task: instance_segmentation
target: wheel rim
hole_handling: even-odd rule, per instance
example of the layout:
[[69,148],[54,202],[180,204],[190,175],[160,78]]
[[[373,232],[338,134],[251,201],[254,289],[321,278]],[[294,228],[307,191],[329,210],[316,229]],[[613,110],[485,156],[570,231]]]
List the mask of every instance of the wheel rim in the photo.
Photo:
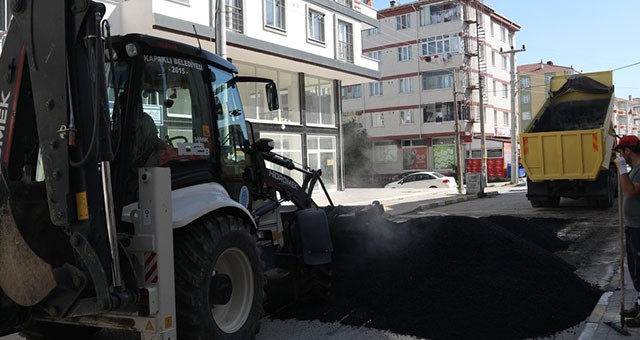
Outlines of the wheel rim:
[[232,286],[231,299],[224,305],[213,304],[211,307],[211,312],[215,322],[221,330],[227,333],[233,333],[239,330],[246,322],[251,312],[254,296],[254,278],[250,260],[244,252],[237,248],[230,248],[223,252],[219,257],[214,267],[212,277],[219,273],[223,273],[230,278]]

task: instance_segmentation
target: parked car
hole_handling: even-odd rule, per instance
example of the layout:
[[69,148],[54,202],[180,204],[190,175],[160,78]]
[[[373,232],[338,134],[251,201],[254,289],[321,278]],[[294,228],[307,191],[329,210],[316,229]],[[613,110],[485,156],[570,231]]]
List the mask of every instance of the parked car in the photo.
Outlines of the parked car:
[[457,185],[455,178],[444,175],[438,172],[426,171],[422,171],[409,174],[397,181],[392,182],[386,185],[385,188],[455,188]]

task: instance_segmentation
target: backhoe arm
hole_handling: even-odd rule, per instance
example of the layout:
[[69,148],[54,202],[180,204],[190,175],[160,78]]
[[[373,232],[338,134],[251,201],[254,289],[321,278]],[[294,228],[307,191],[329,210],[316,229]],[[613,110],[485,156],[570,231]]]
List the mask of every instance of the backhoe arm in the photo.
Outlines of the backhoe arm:
[[[106,98],[100,91],[104,90],[104,72],[97,66],[96,49],[97,28],[104,12],[103,5],[84,0],[17,0],[12,2],[13,16],[0,57],[0,69],[4,72],[0,86],[0,286],[6,295],[21,306],[32,306],[42,301],[61,285],[62,255],[57,258],[55,240],[47,239],[48,231],[58,228],[69,234],[75,231],[81,231],[93,240],[92,228],[104,228],[104,215],[101,211],[101,190],[98,163],[101,157],[109,157],[110,149],[100,147],[108,144]],[[39,211],[44,211],[46,218],[37,219]],[[71,249],[67,238],[65,247]],[[75,140],[76,127],[80,132]]]

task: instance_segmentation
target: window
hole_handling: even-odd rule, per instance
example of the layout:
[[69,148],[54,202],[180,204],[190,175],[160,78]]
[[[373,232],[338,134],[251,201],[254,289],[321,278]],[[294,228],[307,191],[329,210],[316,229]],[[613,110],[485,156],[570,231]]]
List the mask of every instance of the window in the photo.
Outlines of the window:
[[505,42],[506,42],[506,40],[507,32],[505,27],[500,27],[500,41]]
[[384,127],[384,113],[379,112],[375,112],[371,114],[372,119],[371,126],[374,127]]
[[530,88],[530,78],[528,77],[521,77],[520,79],[520,83],[521,89],[526,89]]
[[374,162],[379,163],[392,163],[397,162],[398,158],[398,151],[397,153],[398,148],[395,141],[382,141],[380,142],[375,142],[373,146],[373,156]]
[[501,69],[503,70],[507,70],[507,65],[508,63],[507,56],[503,56],[505,55],[501,56]]
[[[260,138],[268,138],[274,140],[274,147],[273,152],[284,156],[291,159],[298,164],[302,163],[302,150],[301,135],[269,133],[260,133]],[[267,168],[275,170],[291,177],[299,183],[302,183],[303,177],[302,172],[287,169],[271,162],[264,162]]]
[[[239,94],[234,86],[227,86],[227,81],[233,78],[232,73],[219,69],[209,68],[196,60],[173,58],[160,55],[145,55],[143,68],[139,81],[143,86],[135,98],[128,98],[137,109],[132,111],[134,115],[132,123],[126,126],[126,132],[134,136],[125,147],[129,148],[128,166],[132,168],[163,166],[173,161],[205,160],[212,159],[215,143],[211,129],[213,125],[212,118],[216,115],[204,114],[202,110],[209,110],[208,95],[213,95],[215,102],[228,109],[224,112],[218,111],[218,126],[223,126],[228,131],[232,131],[236,141],[241,145],[246,137],[246,126],[234,122],[244,120],[242,108],[239,104]],[[129,74],[129,64],[122,62],[116,65],[116,76],[124,77]],[[212,86],[214,93],[204,84],[205,74],[216,74]],[[124,90],[129,79],[120,78],[116,80]],[[176,137],[171,143],[166,140]],[[126,105],[125,101],[121,101],[120,105]],[[236,110],[237,116],[230,113]],[[115,100],[115,95],[110,96]],[[110,88],[112,94],[114,89]]]
[[421,7],[418,16],[419,14],[419,25],[421,26],[425,26],[431,24],[430,15],[430,8],[428,7]]
[[492,66],[496,67],[496,55],[495,51],[492,51],[491,56],[491,62]]
[[353,32],[352,25],[348,23],[338,20],[338,59],[342,61],[353,63],[354,59],[353,44]]
[[271,28],[275,28],[281,30],[286,30],[285,17],[285,0],[265,0],[265,25]]
[[380,28],[376,27],[367,30],[367,35],[369,36],[376,35],[380,34]]
[[437,103],[427,104],[423,106],[423,122],[426,123],[436,122],[437,123],[445,121],[450,121],[454,120],[453,109],[453,105],[452,101],[447,103]]
[[410,20],[410,16],[409,14],[405,14],[396,17],[396,28],[397,30],[401,30],[406,29],[411,27]]
[[524,104],[529,104],[531,101],[531,96],[528,94],[521,94],[521,102]]
[[401,124],[413,124],[414,122],[412,111],[400,111]]
[[458,7],[450,3],[446,3],[448,4],[433,5],[429,7],[430,11],[430,23],[433,24],[452,21],[452,20],[456,20],[459,18]]
[[425,146],[427,145],[426,140],[422,139],[404,139],[406,140],[402,140],[402,146],[405,147]]
[[352,0],[333,0],[336,2],[347,7],[352,8]]
[[226,10],[225,16],[226,24],[226,28],[239,33],[243,33],[243,15],[242,0],[225,0]]
[[411,78],[403,78],[399,79],[399,93],[407,93],[411,92]]
[[398,48],[398,61],[403,61],[410,60],[412,59],[411,52],[411,46],[403,46]]
[[307,135],[307,153],[308,167],[321,170],[322,174],[322,179],[325,185],[330,188],[335,188],[337,180],[336,161],[336,136],[311,135]]
[[280,108],[276,111],[269,111],[268,106],[264,92],[264,84],[251,82],[242,82],[237,84],[241,94],[242,101],[247,118],[267,123],[279,124],[286,123],[299,124],[301,108],[298,92],[299,82],[298,74],[291,72],[246,64],[239,62],[235,62],[240,74],[247,76],[258,76],[273,79],[278,86]]
[[509,113],[507,112],[503,112],[503,126],[509,126]]
[[11,2],[7,0],[0,0],[0,31],[6,31],[8,28],[12,14],[11,8],[10,4]]
[[309,39],[315,41],[323,43],[325,42],[324,27],[324,20],[325,14],[310,9],[308,12],[308,30],[307,34]]
[[494,109],[493,111],[494,125],[495,126],[499,125],[498,124],[498,114],[497,110]]
[[342,86],[342,99],[345,100],[359,98],[363,97],[362,96],[362,86],[363,85],[360,84],[356,85]]
[[369,84],[370,90],[370,96],[382,96],[383,94],[383,83],[381,82],[377,82],[375,83],[371,83]]
[[502,84],[502,97],[504,98],[508,98],[508,85],[506,84]]
[[367,52],[367,56],[372,59],[379,61],[381,61],[381,52],[379,51],[373,51],[371,52]]
[[497,96],[497,84],[495,80],[493,80],[492,83],[492,94],[493,96]]
[[491,20],[490,27],[490,35],[491,37],[495,37],[495,23],[492,21]]
[[335,126],[335,112],[334,89],[333,81],[327,79],[305,76],[305,102],[306,120],[308,124],[317,125],[324,125]]
[[445,34],[443,35],[432,36],[422,40],[421,47],[422,55],[431,56],[438,54],[451,53],[456,53],[461,51],[461,41],[460,37],[456,34]]
[[460,19],[460,6],[450,3],[446,4],[434,5],[426,7],[422,7],[419,12],[420,26],[424,26],[432,24],[436,24]]
[[437,89],[448,88],[452,87],[452,75],[451,71],[433,71],[431,72],[426,72],[422,73],[422,86],[423,90],[428,90]]

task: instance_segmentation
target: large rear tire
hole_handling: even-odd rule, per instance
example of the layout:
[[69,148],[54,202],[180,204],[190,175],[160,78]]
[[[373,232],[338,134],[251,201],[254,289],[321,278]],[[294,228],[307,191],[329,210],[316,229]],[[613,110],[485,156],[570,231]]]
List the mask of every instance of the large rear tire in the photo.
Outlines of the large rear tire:
[[263,314],[263,275],[255,236],[251,234],[251,226],[239,218],[231,216],[205,216],[182,229],[176,230],[174,240],[177,326],[178,338],[193,340],[218,339],[238,340],[253,339],[258,329],[259,321]]

